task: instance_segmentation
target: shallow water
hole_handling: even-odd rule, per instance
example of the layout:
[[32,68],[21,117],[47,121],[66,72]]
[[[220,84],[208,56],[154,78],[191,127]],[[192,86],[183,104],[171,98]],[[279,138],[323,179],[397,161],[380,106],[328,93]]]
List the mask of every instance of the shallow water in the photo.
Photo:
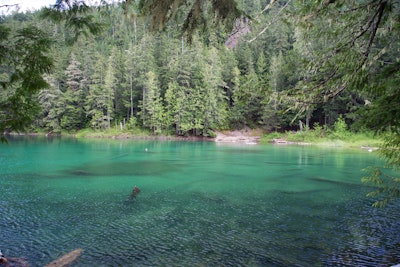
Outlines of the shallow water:
[[[373,153],[343,149],[284,146],[270,146],[222,145],[209,142],[167,142],[116,140],[90,140],[27,138],[13,138],[9,144],[0,144],[0,248],[6,256],[26,257],[32,266],[42,266],[76,248],[84,249],[83,254],[73,266],[389,266],[400,262],[400,226],[398,222],[398,206],[393,204],[383,209],[374,209],[365,194],[372,189],[361,185],[362,167],[382,164]],[[128,198],[134,185],[142,189],[135,201]]]

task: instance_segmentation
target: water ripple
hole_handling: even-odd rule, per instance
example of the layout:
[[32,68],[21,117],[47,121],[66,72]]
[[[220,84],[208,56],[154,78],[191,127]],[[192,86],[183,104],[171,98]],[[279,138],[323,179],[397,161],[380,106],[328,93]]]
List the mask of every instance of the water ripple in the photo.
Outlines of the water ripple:
[[[400,242],[397,206],[389,206],[383,210],[372,209],[368,200],[364,198],[366,190],[357,185],[357,181],[343,182],[335,177],[316,179],[319,169],[308,175],[308,168],[314,168],[316,164],[305,164],[300,170],[275,157],[270,157],[276,164],[267,165],[273,169],[277,165],[290,166],[282,172],[274,174],[265,168],[263,152],[251,155],[260,157],[262,168],[257,169],[256,161],[242,162],[239,168],[223,165],[202,172],[203,164],[190,165],[194,158],[182,165],[183,158],[175,161],[161,160],[161,165],[149,158],[158,154],[147,154],[148,160],[140,159],[131,164],[131,153],[118,152],[124,162],[101,166],[99,162],[84,164],[80,162],[70,167],[58,166],[60,170],[42,176],[36,168],[30,173],[1,176],[0,181],[3,190],[0,199],[0,211],[1,249],[6,255],[23,256],[29,259],[32,266],[42,266],[76,248],[82,248],[84,253],[74,266],[274,266],[389,266],[400,261]],[[139,181],[142,192],[135,201],[127,201],[131,186]],[[237,163],[239,159],[227,159],[219,158],[220,162]],[[215,155],[208,154],[206,163],[213,164]],[[245,168],[249,175],[234,171]],[[79,172],[80,168],[90,172],[89,176]],[[184,175],[174,175],[184,169]],[[341,171],[342,176],[349,174]]]

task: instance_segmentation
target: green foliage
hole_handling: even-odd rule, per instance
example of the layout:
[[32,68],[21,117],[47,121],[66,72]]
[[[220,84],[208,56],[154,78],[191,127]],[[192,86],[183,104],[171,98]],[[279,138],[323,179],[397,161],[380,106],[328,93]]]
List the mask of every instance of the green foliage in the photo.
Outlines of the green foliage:
[[275,139],[279,139],[283,137],[283,134],[279,132],[271,132],[266,134],[261,138],[260,143],[266,144],[264,143],[269,143],[273,140]]
[[313,127],[314,131],[312,132],[314,132],[314,136],[317,137],[323,137],[324,135],[325,130],[324,129],[321,125],[318,124],[320,123],[314,123]]
[[[85,106],[84,106],[87,118],[90,120],[90,126],[94,129],[103,129],[110,128],[110,121],[108,117],[107,110],[108,112],[111,100],[112,103],[112,90],[110,87],[106,87],[105,78],[106,75],[110,76],[111,71],[107,71],[106,63],[106,59],[98,54],[94,72],[91,77],[91,81],[89,85],[89,92],[85,100]],[[107,77],[110,79],[113,77]]]
[[385,141],[381,148],[380,153],[385,160],[386,160],[388,167],[392,167],[393,169],[398,170],[400,169],[400,133],[398,132],[388,132],[385,137]]
[[41,111],[39,115],[38,124],[39,127],[49,132],[57,133],[61,133],[61,128],[60,121],[64,110],[63,93],[56,87],[51,86],[47,89],[41,90],[38,95],[38,102],[41,107]]
[[368,173],[362,180],[365,183],[375,186],[377,189],[369,193],[368,196],[377,199],[373,205],[377,207],[383,207],[391,201],[399,200],[400,194],[400,176],[399,172],[400,168],[400,134],[397,132],[390,132],[385,135],[384,144],[380,147],[379,153],[386,162],[386,169],[382,169],[377,167],[370,167],[364,170]]
[[285,139],[290,142],[311,142],[315,140],[315,136],[313,133],[313,131],[306,129],[306,130],[294,132],[287,132],[286,138]]
[[41,18],[48,19],[56,23],[64,22],[64,27],[72,32],[72,37],[66,40],[68,44],[72,44],[77,41],[82,34],[86,36],[90,33],[95,35],[100,33],[103,29],[103,25],[100,23],[95,21],[95,17],[92,13],[93,9],[83,1],[71,0],[58,0],[55,5],[50,8],[43,8],[41,12]]
[[347,131],[343,138],[339,139],[337,134],[333,131],[330,131],[321,126],[317,123],[315,123],[312,129],[308,129],[301,131],[287,131],[283,133],[281,132],[272,132],[263,136],[262,143],[266,143],[270,142],[274,139],[281,139],[290,142],[299,143],[297,142],[312,144],[316,145],[331,146],[344,146],[358,149],[362,147],[373,149],[376,149],[384,143],[384,137],[380,135],[374,135],[373,133],[359,132],[353,132]]
[[125,126],[127,130],[132,130],[137,129],[138,125],[136,117],[131,117],[128,122],[127,122]]
[[140,115],[142,118],[143,126],[152,130],[154,134],[159,134],[162,132],[164,123],[164,107],[162,104],[162,100],[156,81],[155,73],[150,71],[146,75],[147,80],[144,86],[144,89],[142,103],[140,107],[141,109]]
[[[132,32],[128,21],[119,21],[118,16],[123,13],[121,6],[111,5],[92,15],[107,26],[97,38],[79,39],[74,47],[65,47],[62,43],[63,37],[69,35],[69,31],[64,25],[55,27],[53,32],[62,53],[57,54],[56,72],[51,78],[53,87],[62,92],[58,97],[46,99],[53,99],[57,104],[49,105],[44,100],[40,102],[44,109],[38,121],[50,128],[61,125],[61,118],[66,115],[62,124],[64,128],[73,129],[89,126],[98,129],[110,127],[112,119],[118,124],[141,113],[147,79],[146,73],[152,72],[160,94],[159,101],[151,102],[165,109],[162,129],[169,131],[173,129],[179,134],[208,135],[209,130],[232,127],[239,128],[246,126],[257,127],[261,126],[266,129],[283,130],[293,127],[290,124],[295,114],[296,106],[292,106],[293,102],[286,99],[284,92],[293,85],[298,77],[294,74],[299,58],[285,52],[290,49],[291,27],[274,25],[271,31],[277,39],[268,39],[268,44],[262,44],[258,41],[239,46],[234,52],[220,45],[218,36],[211,34],[199,37],[195,35],[191,46],[187,46],[177,34],[176,28],[167,28],[165,33],[150,35],[136,30],[148,27],[144,20],[135,20],[135,33]],[[64,71],[70,63],[67,56],[72,50],[80,64],[81,78],[78,83],[83,90],[79,96],[85,101],[76,103],[85,114],[82,124],[78,125],[74,119],[79,114],[73,114],[66,103],[75,101],[70,91],[70,79]],[[175,93],[178,97],[170,98],[169,85],[176,80],[179,87]],[[138,126],[148,127],[146,118],[142,116]],[[201,43],[199,38],[206,38],[208,47]],[[252,14],[258,11],[248,9]],[[68,126],[69,121],[75,125]],[[139,28],[136,23],[142,23]],[[259,41],[266,42],[261,37]],[[49,126],[51,120],[54,126]],[[175,111],[178,107],[179,115]]]
[[347,135],[348,137],[347,125],[345,121],[341,115],[340,115],[337,120],[334,124],[333,129],[333,136],[340,139],[346,139]]
[[195,31],[200,29],[204,32],[207,32],[209,28],[223,23],[228,32],[231,31],[235,20],[244,14],[238,7],[236,0],[205,0],[197,0],[185,1],[167,0],[163,1],[153,0],[140,0],[138,6],[141,13],[151,17],[151,29],[160,31],[166,28],[166,22],[176,19],[183,21],[182,26],[182,33],[186,33],[189,41],[191,41]]
[[239,79],[238,86],[233,87],[233,98],[232,96],[233,104],[231,110],[232,115],[231,119],[231,123],[234,128],[243,128],[244,126],[248,126],[255,127],[256,123],[260,121],[262,116],[260,108],[263,97],[260,85],[260,81],[254,69],[251,69],[248,74],[242,76]]
[[400,196],[400,178],[390,175],[386,173],[381,169],[377,167],[369,167],[363,170],[368,174],[361,179],[363,183],[372,185],[378,188],[377,189],[367,194],[368,197],[372,197],[376,199],[373,205],[375,207],[383,207],[391,201],[399,200],[398,199]]
[[0,132],[2,135],[4,131],[21,131],[33,121],[39,110],[35,97],[39,90],[49,86],[42,75],[50,73],[52,66],[52,60],[49,54],[51,43],[49,36],[43,31],[32,25],[27,25],[16,29],[12,29],[0,23],[0,30],[1,34],[0,41],[1,54],[0,61]]
[[81,63],[77,59],[74,53],[72,53],[70,61],[65,71],[66,79],[66,84],[67,88],[62,97],[63,105],[62,117],[60,123],[61,128],[69,131],[81,129],[86,127],[87,119],[85,112],[85,105],[86,91],[83,74],[81,67]]

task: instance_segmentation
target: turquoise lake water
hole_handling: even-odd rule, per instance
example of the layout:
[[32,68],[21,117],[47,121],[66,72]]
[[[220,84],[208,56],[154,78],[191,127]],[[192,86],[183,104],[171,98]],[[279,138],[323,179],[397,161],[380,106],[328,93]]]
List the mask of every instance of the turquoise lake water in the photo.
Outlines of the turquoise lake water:
[[[6,256],[27,258],[31,266],[42,266],[76,248],[85,250],[73,266],[389,266],[400,262],[400,231],[398,201],[383,209],[371,208],[372,200],[364,197],[371,189],[361,184],[362,169],[370,165],[383,165],[375,154],[360,150],[288,146],[258,145],[235,145],[199,142],[53,139],[26,137],[13,137],[8,144],[0,144],[0,248]],[[129,195],[136,184],[142,191],[135,200],[130,200]]]

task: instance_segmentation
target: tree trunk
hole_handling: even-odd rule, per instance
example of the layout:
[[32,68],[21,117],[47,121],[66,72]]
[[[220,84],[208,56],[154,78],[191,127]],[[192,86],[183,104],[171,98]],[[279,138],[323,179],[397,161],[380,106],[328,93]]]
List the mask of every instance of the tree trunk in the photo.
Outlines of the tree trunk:
[[130,73],[130,96],[131,116],[132,117],[134,116],[133,111],[134,113],[133,108],[133,85],[132,70]]
[[107,125],[109,130],[111,126],[111,123],[110,112],[108,108],[107,110]]
[[135,44],[137,44],[137,27],[136,14],[134,17],[134,36]]

